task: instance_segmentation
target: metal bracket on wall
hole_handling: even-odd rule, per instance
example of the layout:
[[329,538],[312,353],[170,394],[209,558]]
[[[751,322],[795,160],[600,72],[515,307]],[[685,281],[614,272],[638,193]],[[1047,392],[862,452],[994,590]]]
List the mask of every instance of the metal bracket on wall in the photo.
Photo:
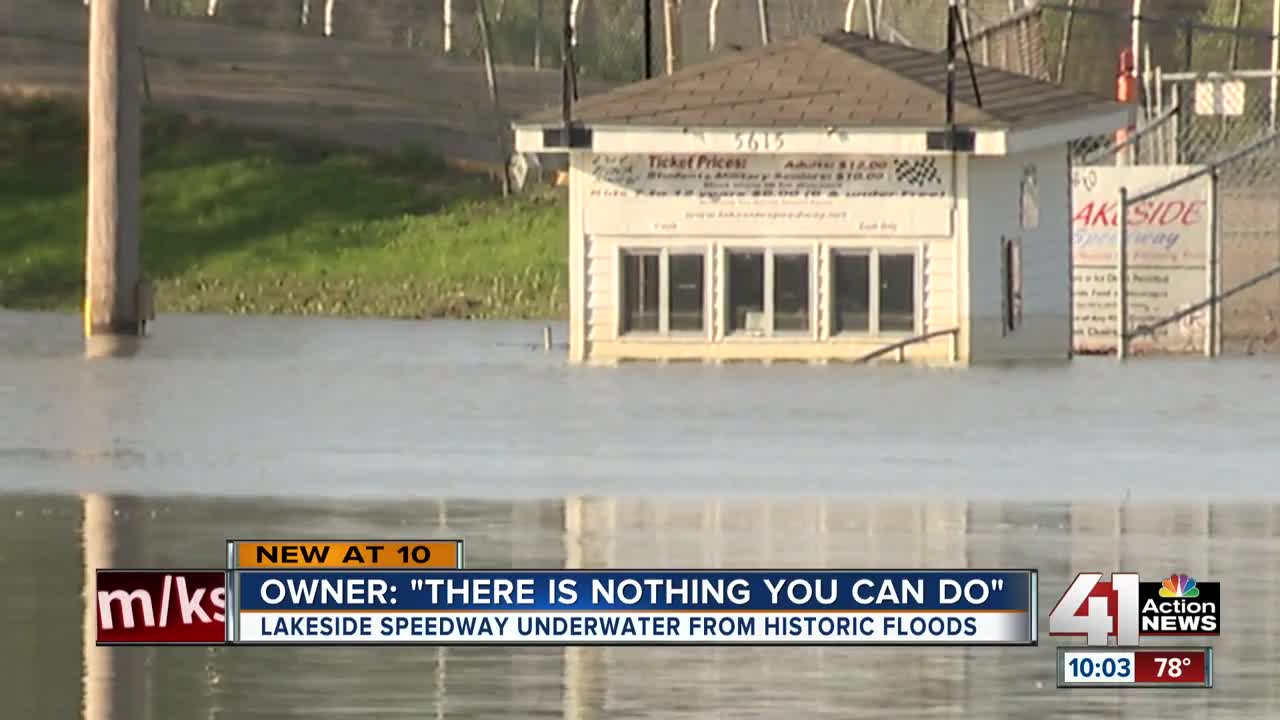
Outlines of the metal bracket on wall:
[[931,151],[948,151],[971,152],[975,149],[976,139],[976,133],[972,130],[955,128],[937,131],[930,131],[926,133],[927,149]]
[[543,147],[549,149],[555,148],[576,149],[591,149],[593,142],[593,134],[591,129],[575,125],[564,127],[543,129]]

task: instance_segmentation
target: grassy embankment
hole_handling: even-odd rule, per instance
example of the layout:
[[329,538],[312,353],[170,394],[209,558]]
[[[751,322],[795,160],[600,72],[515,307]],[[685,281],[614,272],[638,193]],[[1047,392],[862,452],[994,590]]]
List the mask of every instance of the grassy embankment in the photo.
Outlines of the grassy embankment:
[[[148,110],[144,129],[143,270],[154,282],[160,312],[323,314],[398,317],[548,318],[561,316],[566,301],[565,214],[563,197],[549,189],[521,199],[503,199],[488,178],[458,173],[430,154],[414,150],[381,154],[214,126]],[[0,101],[0,307],[78,311],[82,303],[85,212],[86,132],[83,110],[60,101]]]

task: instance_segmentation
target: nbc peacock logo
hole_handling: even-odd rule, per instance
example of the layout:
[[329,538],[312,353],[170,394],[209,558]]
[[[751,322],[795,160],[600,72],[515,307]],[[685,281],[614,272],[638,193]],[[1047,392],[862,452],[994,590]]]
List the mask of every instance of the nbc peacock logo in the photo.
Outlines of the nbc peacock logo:
[[1160,635],[1220,635],[1220,617],[1221,587],[1218,581],[1197,581],[1195,577],[1184,573],[1172,573],[1159,581],[1143,582],[1138,583],[1139,615],[1139,636]]
[[1185,574],[1173,574],[1163,580],[1159,592],[1160,596],[1166,598],[1198,598],[1200,594],[1195,578]]

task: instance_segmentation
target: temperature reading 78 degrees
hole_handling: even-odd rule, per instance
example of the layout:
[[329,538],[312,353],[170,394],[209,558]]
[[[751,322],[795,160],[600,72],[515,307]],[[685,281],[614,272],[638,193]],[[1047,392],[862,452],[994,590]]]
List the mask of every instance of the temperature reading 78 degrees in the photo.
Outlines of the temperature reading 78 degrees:
[[1182,676],[1184,666],[1190,666],[1193,662],[1190,657],[1155,657],[1153,659],[1156,666],[1156,673],[1157,677],[1162,677],[1177,678]]

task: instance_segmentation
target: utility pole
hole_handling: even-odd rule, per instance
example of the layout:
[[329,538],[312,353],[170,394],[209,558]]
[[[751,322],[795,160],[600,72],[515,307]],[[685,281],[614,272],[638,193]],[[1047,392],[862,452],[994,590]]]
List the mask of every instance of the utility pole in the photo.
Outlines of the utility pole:
[[85,318],[85,338],[139,335],[150,311],[150,302],[141,280],[140,249],[141,100],[139,96],[140,69],[139,30],[142,0],[91,0],[90,7],[88,130],[89,134]]

